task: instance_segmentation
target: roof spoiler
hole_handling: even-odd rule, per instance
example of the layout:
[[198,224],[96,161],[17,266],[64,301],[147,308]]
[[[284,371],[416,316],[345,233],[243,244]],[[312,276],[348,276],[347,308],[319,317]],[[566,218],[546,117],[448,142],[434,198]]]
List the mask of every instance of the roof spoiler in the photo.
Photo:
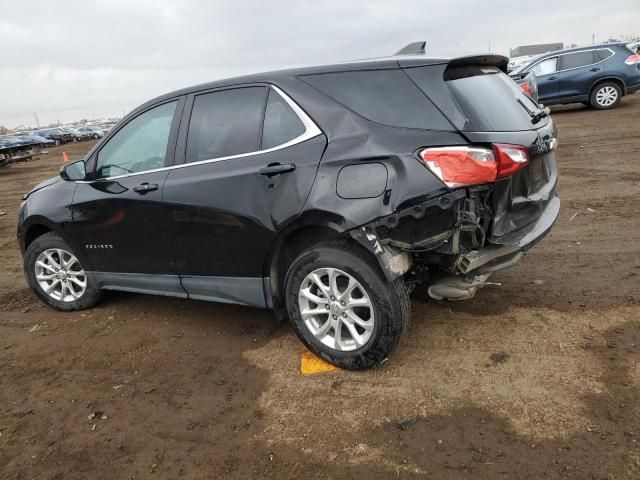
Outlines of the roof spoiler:
[[395,54],[396,56],[401,55],[408,55],[425,54],[426,50],[426,41],[421,41],[417,42],[410,43],[404,47]]
[[448,62],[447,69],[450,68],[472,66],[484,66],[482,65],[497,67],[505,73],[507,73],[508,59],[507,57],[501,55],[489,54],[477,55],[455,58]]

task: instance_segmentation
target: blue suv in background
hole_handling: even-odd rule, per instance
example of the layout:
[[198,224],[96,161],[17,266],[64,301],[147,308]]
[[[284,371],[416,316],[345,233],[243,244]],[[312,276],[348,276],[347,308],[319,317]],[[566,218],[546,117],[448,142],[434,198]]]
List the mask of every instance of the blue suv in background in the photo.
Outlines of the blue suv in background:
[[597,109],[608,109],[616,107],[624,95],[640,90],[640,56],[632,51],[623,43],[594,45],[552,52],[538,57],[510,74],[515,78],[522,78],[531,72],[535,75],[538,87],[538,98],[540,103],[549,105],[581,102]]

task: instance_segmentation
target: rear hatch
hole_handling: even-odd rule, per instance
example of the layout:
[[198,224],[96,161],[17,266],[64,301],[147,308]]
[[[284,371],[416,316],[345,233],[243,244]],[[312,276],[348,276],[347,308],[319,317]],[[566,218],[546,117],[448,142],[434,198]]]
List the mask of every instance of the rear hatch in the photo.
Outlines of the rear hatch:
[[530,161],[527,166],[507,177],[496,180],[490,200],[493,214],[488,240],[495,244],[530,246],[531,240],[550,228],[558,213],[559,203],[556,192],[557,168],[555,156],[556,138],[556,129],[548,113],[522,91],[520,87],[506,74],[507,58],[500,56],[489,56],[457,58],[445,64],[435,65],[422,65],[415,59],[399,62],[406,73],[467,139],[472,145],[485,146],[496,144],[520,145],[527,148]]

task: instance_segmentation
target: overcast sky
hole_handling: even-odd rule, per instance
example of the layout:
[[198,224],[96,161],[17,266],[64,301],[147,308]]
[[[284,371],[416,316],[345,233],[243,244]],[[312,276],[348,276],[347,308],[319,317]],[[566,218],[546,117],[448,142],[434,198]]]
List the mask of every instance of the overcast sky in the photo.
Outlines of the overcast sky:
[[429,53],[436,56],[492,51],[508,55],[509,48],[524,44],[554,42],[590,44],[593,33],[598,40],[625,35],[640,35],[640,0],[536,0],[532,1],[446,0],[300,0],[291,2],[250,0],[50,0],[42,1],[0,0],[0,125],[14,127],[20,124],[35,125],[34,111],[42,124],[70,121],[88,117],[119,116],[154,96],[177,88],[235,75],[279,68],[389,55],[411,41],[427,40]]

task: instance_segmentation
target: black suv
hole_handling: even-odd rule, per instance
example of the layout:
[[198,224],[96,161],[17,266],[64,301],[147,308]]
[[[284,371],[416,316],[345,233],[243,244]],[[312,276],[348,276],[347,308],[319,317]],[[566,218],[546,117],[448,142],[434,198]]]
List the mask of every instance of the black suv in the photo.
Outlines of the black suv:
[[288,316],[301,341],[317,355],[343,368],[365,368],[388,357],[410,324],[410,290],[421,285],[435,299],[470,299],[491,273],[512,265],[550,230],[559,212],[555,152],[556,134],[552,119],[506,75],[507,58],[490,55],[446,60],[407,56],[267,73],[211,83],[174,92],[148,102],[129,114],[80,161],[63,167],[59,177],[44,182],[27,194],[19,215],[18,237],[28,284],[45,303],[59,310],[85,309],[97,304],[102,290],[113,289],[231,303],[274,309],[280,318]]

